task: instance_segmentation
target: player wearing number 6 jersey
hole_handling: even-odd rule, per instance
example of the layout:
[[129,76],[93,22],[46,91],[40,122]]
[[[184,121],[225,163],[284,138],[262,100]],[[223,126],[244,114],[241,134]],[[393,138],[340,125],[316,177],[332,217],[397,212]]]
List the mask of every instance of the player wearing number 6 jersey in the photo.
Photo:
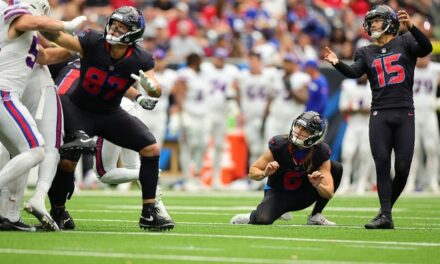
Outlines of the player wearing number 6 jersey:
[[[149,108],[148,101],[144,96],[140,96],[132,86],[137,80],[146,91],[149,96],[158,97],[162,94],[154,73],[154,58],[136,43],[141,38],[145,28],[145,23],[141,12],[134,7],[120,7],[112,13],[108,20],[104,34],[89,29],[75,37],[65,34],[61,34],[52,38],[56,43],[65,48],[78,52],[81,56],[81,66],[78,86],[71,93],[61,97],[65,121],[65,134],[80,135],[70,144],[73,148],[78,144],[87,144],[91,138],[77,131],[82,130],[90,136],[99,136],[119,146],[136,151],[140,154],[140,162],[139,179],[142,189],[142,200],[143,208],[139,223],[141,228],[156,230],[170,229],[174,227],[173,221],[159,216],[155,207],[155,196],[158,177],[160,148],[148,127],[137,118],[129,114],[119,106],[124,93],[135,100],[145,108]],[[65,209],[66,198],[73,193],[74,170],[81,154],[73,152],[67,156],[61,155],[61,162],[49,193],[52,208],[51,212],[54,220],[61,224],[60,228],[73,229],[74,225],[72,219]],[[126,93],[134,90],[136,93]]]
[[[377,5],[365,15],[364,27],[367,32],[374,40],[373,44],[361,48],[356,51],[353,64],[349,66],[339,60],[334,52],[327,47],[323,57],[348,78],[359,78],[365,73],[367,74],[372,92],[372,101],[369,128],[370,145],[376,168],[378,192],[380,203],[380,210],[378,215],[364,226],[368,229],[390,229],[394,228],[391,211],[393,206],[405,186],[413,157],[415,132],[413,94],[412,90],[414,79],[414,70],[417,57],[427,56],[432,50],[432,46],[428,38],[413,25],[407,12],[403,10],[396,12],[386,5]],[[393,181],[390,176],[391,154],[393,148],[395,153],[395,176]],[[399,23],[407,28],[408,32],[398,36]]]
[[315,203],[314,208],[308,218],[307,225],[335,225],[335,223],[326,219],[321,213],[338,187],[342,176],[342,167],[340,163],[329,160],[331,150],[328,145],[322,142],[326,133],[326,123],[317,112],[309,111],[300,114],[293,122],[289,134],[274,136],[269,142],[268,150],[252,164],[249,171],[250,178],[254,180],[261,180],[267,177],[267,187],[262,201],[251,214],[241,214],[234,216],[231,220],[231,224],[257,224],[266,225],[271,224],[283,214],[290,211],[298,211],[306,208]]

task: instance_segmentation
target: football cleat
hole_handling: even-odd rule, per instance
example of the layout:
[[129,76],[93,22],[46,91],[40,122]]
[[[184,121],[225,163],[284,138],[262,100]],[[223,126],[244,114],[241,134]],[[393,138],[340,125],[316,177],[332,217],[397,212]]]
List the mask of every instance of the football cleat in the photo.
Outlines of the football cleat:
[[246,213],[248,214],[238,214],[231,218],[230,223],[231,224],[238,224],[236,225],[244,224],[248,224],[250,221],[250,213]]
[[139,224],[140,228],[147,229],[151,231],[161,231],[170,230],[174,228],[175,224],[171,219],[168,219],[159,214],[159,210],[154,204],[153,206],[149,206],[144,208],[142,212],[142,214],[139,220]]
[[310,215],[308,217],[307,224],[310,225],[316,225],[331,226],[335,226],[336,224],[337,223],[327,220],[322,214],[318,213],[312,216],[313,215]]
[[61,157],[73,160],[78,160],[81,154],[95,154],[97,149],[96,142],[91,138],[83,131],[79,130],[70,135],[66,135],[65,141],[66,143],[61,146],[59,150]]
[[368,229],[394,229],[394,225],[393,221],[391,217],[384,214],[378,214],[371,220],[366,225],[365,223],[365,228]]
[[36,230],[36,228],[32,226],[25,224],[21,218],[17,221],[16,222],[12,222],[8,219],[7,218],[3,218],[3,222],[0,226],[0,229],[4,231],[18,231],[31,232],[35,232]]
[[2,224],[5,219],[4,217],[0,215],[0,226]]
[[72,230],[75,228],[75,224],[73,220],[68,211],[65,210],[65,208],[52,208],[50,212],[50,214],[58,226],[60,230]]
[[285,213],[279,217],[280,220],[289,221],[293,219],[292,214],[289,212],[287,212]]
[[24,210],[29,213],[33,215],[40,221],[41,225],[41,229],[47,231],[59,231],[59,228],[56,222],[54,221],[45,208],[41,203],[40,206],[36,200],[31,198],[28,202],[25,202],[24,206]]

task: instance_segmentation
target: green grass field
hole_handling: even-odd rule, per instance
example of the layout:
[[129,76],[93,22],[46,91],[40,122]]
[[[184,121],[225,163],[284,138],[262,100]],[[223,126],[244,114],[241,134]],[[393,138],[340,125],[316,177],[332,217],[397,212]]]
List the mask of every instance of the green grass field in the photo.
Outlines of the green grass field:
[[[166,192],[163,199],[176,224],[175,230],[159,233],[140,230],[137,223],[140,213],[140,194],[134,191],[124,195],[113,191],[95,191],[76,194],[67,206],[78,227],[74,231],[25,233],[21,232],[0,232],[0,263],[78,263],[82,264],[91,263],[256,263],[368,263],[440,263],[440,197],[419,196],[401,197],[394,211],[395,230],[364,230],[363,225],[377,213],[378,199],[375,193],[365,197],[335,196],[323,213],[331,220],[337,222],[337,227],[317,227],[305,225],[310,208],[293,214],[293,221],[277,221],[273,226],[230,225],[229,220],[234,214],[248,212],[254,208],[260,200],[262,192],[214,192],[197,194],[180,192]],[[36,223],[35,219],[23,212],[24,220],[29,223]]]

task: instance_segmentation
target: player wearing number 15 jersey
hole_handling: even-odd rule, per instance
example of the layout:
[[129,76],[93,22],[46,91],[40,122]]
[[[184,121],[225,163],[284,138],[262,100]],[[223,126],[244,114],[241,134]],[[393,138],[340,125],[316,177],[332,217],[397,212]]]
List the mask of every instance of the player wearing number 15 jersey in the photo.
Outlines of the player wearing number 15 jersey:
[[[377,5],[365,15],[364,26],[365,30],[374,40],[373,44],[361,48],[356,51],[353,64],[349,66],[339,60],[334,52],[327,48],[324,53],[324,58],[343,74],[350,78],[359,78],[365,73],[367,74],[372,92],[372,101],[369,128],[370,147],[376,167],[378,193],[381,207],[378,215],[364,226],[368,229],[390,229],[394,228],[391,211],[394,204],[405,186],[408,176],[413,155],[414,147],[415,129],[413,95],[412,89],[414,80],[414,70],[417,57],[427,56],[432,50],[432,46],[428,38],[413,25],[407,12],[401,9],[397,12],[385,5]],[[393,181],[390,176],[391,154],[393,148],[395,153],[395,176]],[[397,35],[400,24],[407,28],[408,32],[398,36]]]

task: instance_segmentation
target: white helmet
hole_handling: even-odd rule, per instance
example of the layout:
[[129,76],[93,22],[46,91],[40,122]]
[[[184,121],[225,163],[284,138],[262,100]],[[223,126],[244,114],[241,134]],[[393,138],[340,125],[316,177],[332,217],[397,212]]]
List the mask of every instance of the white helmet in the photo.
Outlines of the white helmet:
[[25,5],[29,6],[29,10],[33,15],[37,16],[41,16],[48,15],[50,11],[50,6],[48,0],[14,0],[13,3],[15,5],[20,3],[21,4],[27,4]]

